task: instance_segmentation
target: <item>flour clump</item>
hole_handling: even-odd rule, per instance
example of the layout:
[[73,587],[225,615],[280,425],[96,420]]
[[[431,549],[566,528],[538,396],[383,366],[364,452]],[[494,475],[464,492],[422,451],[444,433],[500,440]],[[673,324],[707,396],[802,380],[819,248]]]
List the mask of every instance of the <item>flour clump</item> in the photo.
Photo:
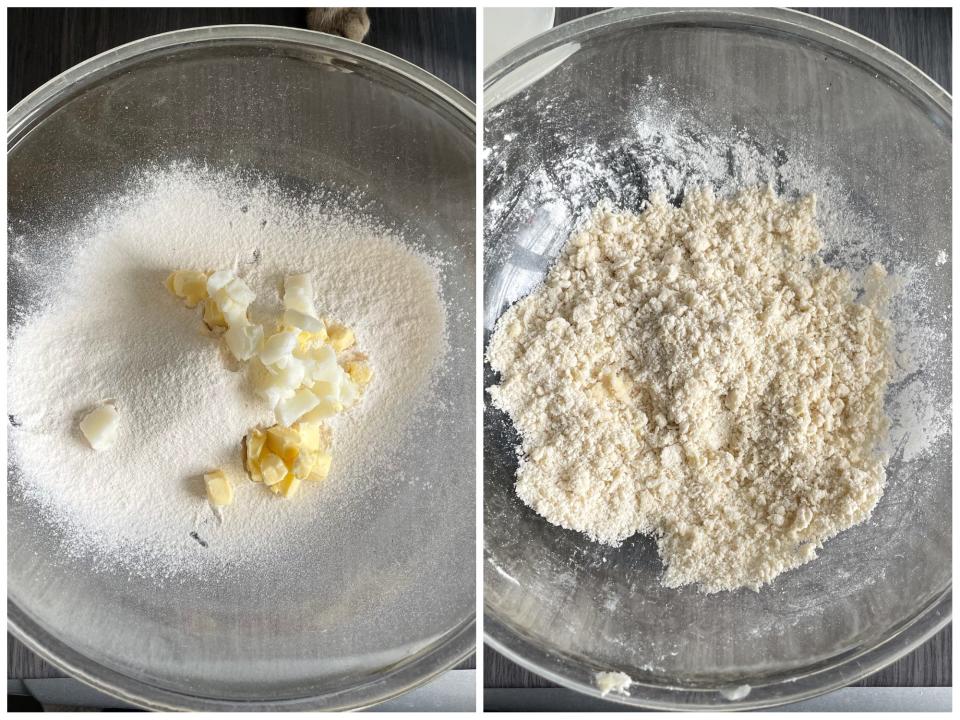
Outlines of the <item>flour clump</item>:
[[601,205],[571,238],[541,286],[502,315],[486,355],[502,380],[489,391],[494,404],[509,414],[523,441],[515,492],[546,520],[612,546],[637,533],[654,534],[665,568],[662,582],[670,588],[695,583],[705,592],[760,587],[783,572],[814,559],[821,543],[868,517],[884,491],[884,457],[877,451],[890,426],[882,405],[892,366],[885,271],[876,263],[866,271],[860,300],[850,273],[823,263],[813,195],[791,202],[777,197],[770,188],[756,187],[721,200],[708,190],[689,191],[678,208],[656,193],[638,216]]

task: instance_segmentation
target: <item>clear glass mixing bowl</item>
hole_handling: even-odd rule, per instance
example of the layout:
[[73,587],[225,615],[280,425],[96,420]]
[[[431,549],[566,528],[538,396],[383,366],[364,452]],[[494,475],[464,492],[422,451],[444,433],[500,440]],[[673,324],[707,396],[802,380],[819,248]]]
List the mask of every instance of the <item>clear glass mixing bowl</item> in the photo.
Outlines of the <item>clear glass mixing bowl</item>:
[[[9,224],[22,234],[34,227],[66,227],[89,212],[102,197],[118,191],[135,167],[183,161],[269,176],[293,191],[331,184],[363,189],[383,224],[422,239],[426,251],[447,261],[441,287],[448,307],[450,352],[437,383],[444,404],[417,421],[418,447],[405,455],[409,463],[384,473],[383,488],[400,474],[432,480],[382,493],[334,547],[319,547],[309,562],[292,555],[245,578],[176,581],[164,588],[121,574],[103,572],[58,552],[58,538],[33,507],[8,492],[8,615],[10,630],[36,652],[78,678],[135,704],[158,709],[247,710],[345,708],[368,706],[416,686],[468,656],[475,644],[475,333],[475,127],[473,103],[427,73],[382,51],[338,38],[286,27],[224,26],[173,32],[122,46],[67,71],[24,100],[8,116]],[[8,273],[11,316],[28,307],[43,273],[23,271],[30,263]],[[382,586],[374,607],[370,606],[370,584]]]
[[[660,563],[652,540],[636,536],[617,549],[592,543],[583,535],[553,527],[520,502],[513,492],[517,438],[508,419],[487,403],[484,415],[484,587],[486,640],[494,649],[554,682],[597,696],[596,672],[623,671],[635,680],[628,698],[614,693],[607,698],[652,708],[758,708],[808,697],[856,681],[916,647],[949,621],[951,584],[950,329],[951,165],[950,96],[902,58],[852,32],[797,12],[770,10],[619,10],[605,12],[553,29],[517,49],[490,68],[485,86],[484,317],[486,340],[502,311],[537,284],[581,214],[602,198],[636,211],[653,183],[647,173],[657,155],[709,148],[706,138],[732,136],[741,149],[726,156],[720,174],[772,182],[785,194],[814,191],[823,198],[827,259],[861,268],[872,258],[908,278],[908,292],[891,309],[899,351],[916,351],[915,367],[901,370],[888,395],[895,446],[885,495],[870,521],[827,542],[816,561],[784,575],[763,590],[703,595],[691,587],[672,590],[659,586]],[[924,411],[905,421],[900,405],[918,400],[922,388]],[[659,175],[682,181],[682,161]],[[659,124],[672,127],[673,144],[655,133]],[[497,381],[487,366],[485,387]]]

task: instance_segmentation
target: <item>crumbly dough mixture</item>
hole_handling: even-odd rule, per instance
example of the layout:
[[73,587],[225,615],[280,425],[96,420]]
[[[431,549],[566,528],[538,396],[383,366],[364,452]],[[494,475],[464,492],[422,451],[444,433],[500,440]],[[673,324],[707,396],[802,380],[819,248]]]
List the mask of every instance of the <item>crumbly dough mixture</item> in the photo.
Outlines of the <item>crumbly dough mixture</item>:
[[883,493],[885,460],[877,449],[889,426],[882,404],[891,369],[885,271],[876,263],[865,272],[863,296],[858,300],[849,272],[823,264],[813,195],[791,202],[778,198],[770,188],[750,188],[728,199],[718,199],[708,190],[689,192],[678,209],[655,195],[639,216],[599,206],[587,224],[573,235],[542,285],[502,315],[488,348],[488,361],[502,375],[500,384],[489,389],[493,403],[510,415],[523,440],[515,491],[523,501],[550,522],[614,546],[636,533],[654,534],[665,568],[662,583],[672,588],[696,582],[704,592],[760,587],[781,573],[812,560],[824,541],[867,518]]

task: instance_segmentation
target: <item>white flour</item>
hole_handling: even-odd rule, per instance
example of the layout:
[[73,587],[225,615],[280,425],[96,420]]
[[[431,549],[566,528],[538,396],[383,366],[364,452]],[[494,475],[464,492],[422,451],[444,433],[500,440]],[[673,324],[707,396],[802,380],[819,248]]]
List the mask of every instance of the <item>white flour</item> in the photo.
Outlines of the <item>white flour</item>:
[[[320,547],[327,526],[346,519],[329,517],[333,508],[349,513],[351,497],[371,483],[384,482],[382,471],[405,452],[404,426],[431,401],[431,380],[446,352],[446,313],[440,297],[438,264],[413,249],[395,232],[323,195],[298,204],[267,183],[248,186],[230,177],[183,167],[145,173],[128,194],[108,201],[51,251],[36,253],[36,237],[14,238],[10,261],[18,275],[48,284],[40,301],[16,319],[9,350],[10,453],[23,474],[14,478],[14,495],[37,506],[40,517],[64,538],[64,552],[88,557],[97,565],[160,578],[178,574],[213,573],[241,563],[261,563],[290,550],[284,546],[307,531]],[[253,394],[242,374],[227,371],[217,342],[204,335],[199,317],[166,292],[162,281],[173,268],[222,268],[233,264],[258,295],[250,314],[258,322],[277,315],[284,274],[311,272],[319,312],[352,326],[377,375],[362,403],[333,422],[336,459],[328,482],[307,485],[296,499],[283,501],[245,479],[240,456],[240,440],[251,426],[271,420],[271,410]],[[76,430],[77,416],[107,398],[116,401],[122,425],[116,445],[107,452],[93,453]],[[237,499],[220,520],[205,501],[202,472],[221,466],[235,481]]]

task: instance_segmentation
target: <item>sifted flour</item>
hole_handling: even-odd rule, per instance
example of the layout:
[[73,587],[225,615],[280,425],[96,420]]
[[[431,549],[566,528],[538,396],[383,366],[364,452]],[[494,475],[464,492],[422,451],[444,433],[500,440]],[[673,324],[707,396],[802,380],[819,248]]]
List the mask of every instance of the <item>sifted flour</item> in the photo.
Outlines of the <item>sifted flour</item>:
[[[11,482],[13,495],[36,506],[39,516],[62,536],[66,553],[89,557],[97,565],[159,578],[185,573],[215,573],[233,565],[268,561],[307,529],[316,538],[332,520],[326,514],[330,495],[349,495],[378,477],[375,471],[403,453],[406,422],[431,402],[431,380],[446,352],[446,312],[439,294],[439,263],[418,252],[396,232],[322,194],[298,203],[267,182],[248,185],[233,177],[189,167],[145,171],[126,194],[106,202],[65,241],[42,243],[31,237],[13,238],[10,261],[18,277],[44,281],[43,295],[12,325],[9,355],[10,454],[18,469]],[[218,343],[205,334],[198,316],[168,294],[162,282],[173,267],[219,268],[233,265],[257,294],[250,318],[260,323],[278,315],[283,277],[292,272],[312,273],[318,311],[351,325],[369,356],[377,377],[360,407],[333,420],[335,465],[327,483],[309,486],[293,501],[279,500],[246,480],[240,457],[240,440],[251,426],[272,420],[271,409],[253,395],[243,373],[228,371]],[[114,400],[121,416],[121,432],[112,450],[93,454],[76,429],[78,417],[98,402]],[[205,498],[202,472],[222,466],[237,485],[236,501],[222,516],[214,514]]]
[[885,459],[878,451],[890,424],[884,413],[884,393],[891,374],[890,326],[884,315],[888,292],[883,269],[875,264],[868,272],[862,302],[856,302],[850,274],[823,264],[812,196],[791,204],[758,187],[718,201],[711,192],[689,191],[678,209],[657,193],[639,216],[599,207],[585,227],[575,233],[540,287],[502,315],[489,345],[488,360],[503,380],[489,391],[495,405],[509,413],[524,442],[515,490],[521,499],[549,521],[615,546],[635,533],[654,533],[666,568],[663,581],[669,588],[697,582],[706,592],[761,586],[783,572],[813,559],[824,540],[866,519],[883,493]]

